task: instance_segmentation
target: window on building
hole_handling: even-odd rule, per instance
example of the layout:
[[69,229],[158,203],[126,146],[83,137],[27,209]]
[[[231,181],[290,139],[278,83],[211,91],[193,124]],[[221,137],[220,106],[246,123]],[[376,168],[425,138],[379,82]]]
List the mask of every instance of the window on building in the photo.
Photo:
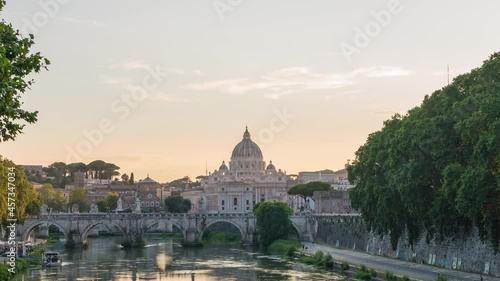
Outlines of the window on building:
[[233,199],[233,205],[237,205],[238,201],[236,197]]
[[141,206],[144,207],[144,202],[141,202]]
[[246,200],[246,205],[249,205],[249,200]]
[[222,208],[223,212],[225,208],[223,206]]
[[159,207],[159,202],[157,200],[156,205],[156,207]]
[[246,210],[250,210],[250,207],[247,207]]
[[149,207],[149,202],[146,202],[146,207]]
[[222,200],[221,203],[221,205],[225,205],[225,200]]

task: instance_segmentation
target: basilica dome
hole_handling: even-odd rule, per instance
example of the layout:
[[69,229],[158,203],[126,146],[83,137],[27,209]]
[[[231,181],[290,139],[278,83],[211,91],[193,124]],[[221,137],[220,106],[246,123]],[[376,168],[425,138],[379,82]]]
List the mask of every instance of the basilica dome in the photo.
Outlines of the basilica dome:
[[263,155],[261,151],[261,150],[257,144],[251,140],[250,134],[248,130],[248,128],[246,128],[246,129],[243,136],[243,140],[239,143],[237,144],[233,150],[231,158],[258,158],[263,159]]

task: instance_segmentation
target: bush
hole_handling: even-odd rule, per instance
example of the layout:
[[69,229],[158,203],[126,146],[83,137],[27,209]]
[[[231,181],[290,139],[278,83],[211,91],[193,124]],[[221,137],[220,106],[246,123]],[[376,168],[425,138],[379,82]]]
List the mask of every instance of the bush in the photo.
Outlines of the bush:
[[277,240],[272,243],[268,248],[268,252],[275,255],[286,256],[293,256],[293,255],[301,245],[299,241],[291,239],[287,239],[289,240]]
[[349,270],[350,267],[348,263],[346,262],[342,262],[341,266],[341,270],[344,271]]
[[372,277],[376,277],[377,275],[377,271],[374,269],[370,269],[369,272]]
[[29,262],[23,259],[17,259],[15,265],[16,269],[16,273],[17,271],[21,272],[29,268]]
[[447,276],[440,274],[439,273],[436,279],[436,281],[448,281],[448,280]]
[[385,280],[393,281],[397,281],[398,280],[397,276],[395,276],[392,272],[386,271],[385,274]]
[[408,276],[404,275],[401,279],[403,281],[410,281],[410,278]]
[[314,264],[320,265],[318,264],[320,264],[322,260],[324,255],[322,251],[317,251],[312,257]]
[[311,256],[300,256],[299,258],[299,262],[307,264],[313,264],[314,262]]
[[371,280],[371,276],[369,272],[364,271],[360,269],[361,270],[358,270],[354,276],[354,278],[362,280]]
[[322,260],[322,264],[325,268],[330,269],[332,269],[334,264],[333,257],[332,258],[331,254],[328,254],[324,256]]
[[0,264],[0,281],[9,280],[11,274],[8,270],[8,266],[4,264]]

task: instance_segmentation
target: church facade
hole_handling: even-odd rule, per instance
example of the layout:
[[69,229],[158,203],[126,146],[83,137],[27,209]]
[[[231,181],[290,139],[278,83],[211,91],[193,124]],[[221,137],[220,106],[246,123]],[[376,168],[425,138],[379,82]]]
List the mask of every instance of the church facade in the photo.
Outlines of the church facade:
[[261,149],[256,143],[252,141],[250,133],[247,127],[241,141],[233,149],[228,165],[223,161],[218,170],[211,173],[201,180],[201,186],[204,190],[199,199],[201,201],[200,206],[202,210],[207,213],[232,213],[251,212],[254,205],[259,202],[270,201],[281,201],[285,202],[289,201],[287,192],[290,187],[290,178],[281,169],[277,169],[271,161],[266,165]]

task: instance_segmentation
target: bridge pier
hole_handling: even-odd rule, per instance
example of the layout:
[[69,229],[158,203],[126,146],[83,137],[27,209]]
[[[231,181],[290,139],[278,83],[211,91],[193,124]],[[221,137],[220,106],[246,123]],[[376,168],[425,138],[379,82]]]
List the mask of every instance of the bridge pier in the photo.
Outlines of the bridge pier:
[[201,238],[202,234],[197,231],[186,231],[185,235],[185,239],[183,243],[183,246],[188,247],[198,247],[203,245],[202,241],[201,243]]

